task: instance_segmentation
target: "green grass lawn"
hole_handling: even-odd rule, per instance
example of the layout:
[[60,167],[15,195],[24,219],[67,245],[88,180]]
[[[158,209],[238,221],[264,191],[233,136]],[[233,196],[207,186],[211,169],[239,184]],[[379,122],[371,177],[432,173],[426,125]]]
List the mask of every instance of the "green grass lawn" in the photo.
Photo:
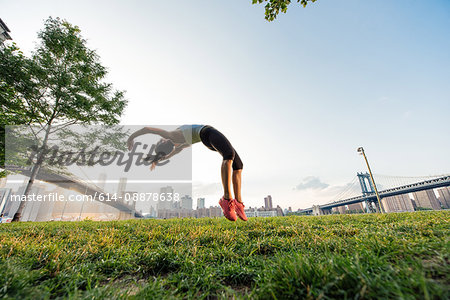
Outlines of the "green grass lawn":
[[134,299],[149,298],[231,298],[284,299],[288,298],[319,299],[449,299],[449,271],[450,211],[430,211],[424,212],[392,214],[338,215],[315,217],[298,217],[251,218],[248,222],[237,221],[233,223],[222,218],[214,219],[131,220],[127,221],[97,222],[89,221],[0,224],[0,298],[31,299],[64,298],[127,298]]

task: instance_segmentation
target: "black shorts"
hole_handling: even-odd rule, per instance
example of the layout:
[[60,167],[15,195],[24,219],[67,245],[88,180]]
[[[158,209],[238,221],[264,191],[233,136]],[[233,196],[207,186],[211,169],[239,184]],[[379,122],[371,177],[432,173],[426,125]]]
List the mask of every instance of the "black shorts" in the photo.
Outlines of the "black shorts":
[[203,144],[211,150],[219,152],[222,156],[224,160],[233,160],[232,166],[233,170],[238,170],[243,169],[243,164],[239,156],[226,137],[220,132],[216,129],[211,126],[207,125],[201,129],[200,133],[200,137]]

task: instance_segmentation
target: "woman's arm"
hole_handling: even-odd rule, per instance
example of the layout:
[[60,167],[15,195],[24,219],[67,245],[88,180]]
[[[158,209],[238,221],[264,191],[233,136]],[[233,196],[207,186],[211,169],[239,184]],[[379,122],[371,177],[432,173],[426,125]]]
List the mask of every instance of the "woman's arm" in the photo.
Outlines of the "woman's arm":
[[177,154],[183,150],[183,149],[188,147],[191,145],[189,144],[186,143],[176,146],[174,150],[166,156],[163,157],[162,160],[166,160]]
[[158,163],[166,160],[177,154],[183,150],[185,148],[189,147],[190,145],[191,144],[183,143],[185,144],[181,144],[174,149],[171,153],[163,157],[162,157],[156,161],[152,162],[150,169],[152,171],[156,168],[157,164]]
[[145,127],[139,130],[138,130],[132,134],[130,136],[127,141],[127,145],[130,152],[133,147],[134,142],[134,138],[146,134],[156,134],[162,137],[162,138],[169,139],[176,143],[180,143],[185,142],[182,134],[179,130],[171,131],[167,131],[159,128],[149,127]]

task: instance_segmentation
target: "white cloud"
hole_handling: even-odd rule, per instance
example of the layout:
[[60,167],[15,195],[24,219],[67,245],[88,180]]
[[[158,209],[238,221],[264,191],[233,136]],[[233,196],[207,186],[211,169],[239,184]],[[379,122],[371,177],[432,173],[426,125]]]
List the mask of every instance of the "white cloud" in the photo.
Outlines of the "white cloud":
[[324,189],[328,187],[329,185],[325,183],[321,182],[320,178],[312,176],[308,176],[303,179],[301,183],[297,185],[294,189],[297,190],[317,189]]

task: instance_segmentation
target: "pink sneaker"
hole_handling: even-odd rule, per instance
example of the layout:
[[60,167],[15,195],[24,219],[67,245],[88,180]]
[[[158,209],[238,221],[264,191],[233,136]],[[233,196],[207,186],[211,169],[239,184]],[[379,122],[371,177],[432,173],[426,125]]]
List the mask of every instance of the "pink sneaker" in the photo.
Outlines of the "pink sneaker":
[[241,220],[245,221],[249,220],[248,219],[245,213],[244,208],[245,207],[243,203],[238,202],[237,200],[233,200],[235,204],[235,210],[237,215]]
[[227,200],[222,197],[219,202],[219,204],[221,207],[223,211],[224,216],[229,220],[232,221],[236,221],[237,218],[235,210],[235,201],[232,199]]

